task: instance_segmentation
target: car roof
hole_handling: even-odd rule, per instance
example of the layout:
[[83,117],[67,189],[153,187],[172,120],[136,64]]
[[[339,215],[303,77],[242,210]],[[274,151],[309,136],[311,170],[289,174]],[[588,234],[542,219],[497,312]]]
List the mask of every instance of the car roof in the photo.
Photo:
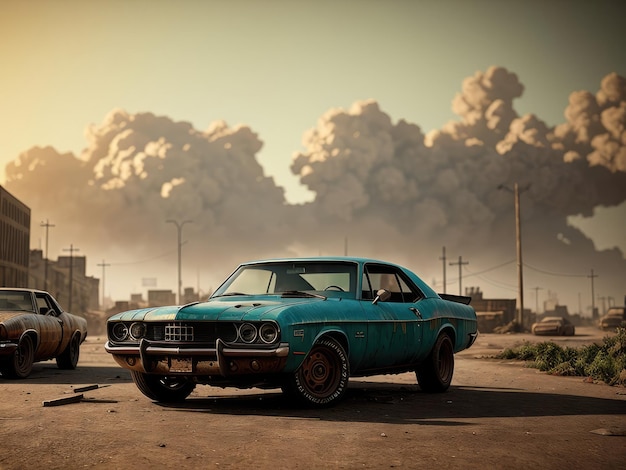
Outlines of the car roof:
[[30,288],[24,288],[0,287],[0,291],[15,291],[20,292],[39,293],[43,293],[48,294],[48,292],[41,290]]
[[323,257],[319,256],[317,257],[304,257],[282,258],[275,258],[255,260],[241,263],[242,266],[247,265],[271,263],[296,262],[350,262],[359,264],[372,263],[382,264],[404,269],[408,269],[400,265],[390,262],[377,259],[361,257],[339,256],[329,256]]

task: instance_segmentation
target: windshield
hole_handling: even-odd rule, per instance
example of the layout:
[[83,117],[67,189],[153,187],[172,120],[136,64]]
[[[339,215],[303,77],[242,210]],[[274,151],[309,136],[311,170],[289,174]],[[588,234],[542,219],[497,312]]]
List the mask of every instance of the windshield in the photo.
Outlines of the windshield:
[[6,290],[4,291],[0,291],[0,310],[19,310],[34,311],[31,296],[29,292],[21,291],[14,291]]
[[296,291],[328,294],[334,292],[345,292],[354,295],[356,291],[357,265],[354,263],[310,261],[312,262],[290,262],[262,263],[240,267],[215,293],[212,297],[230,295],[252,295],[279,294]]

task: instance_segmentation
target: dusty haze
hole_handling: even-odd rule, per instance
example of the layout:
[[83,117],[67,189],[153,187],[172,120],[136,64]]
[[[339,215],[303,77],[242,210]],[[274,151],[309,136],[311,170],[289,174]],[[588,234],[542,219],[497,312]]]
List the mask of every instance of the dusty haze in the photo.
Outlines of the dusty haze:
[[[264,142],[249,125],[232,127],[220,120],[204,130],[150,112],[131,114],[117,108],[85,131],[87,146],[80,155],[58,153],[54,148],[30,148],[6,167],[7,189],[32,208],[32,247],[42,246],[38,223],[47,219],[56,226],[50,230],[50,257],[54,259],[72,244],[87,256],[92,276],[102,277],[96,264],[104,260],[111,264],[106,273],[107,292],[117,300],[142,289],[141,278],[158,278],[158,287],[176,289],[176,229],[166,219],[194,220],[184,227],[183,284],[209,291],[241,261],[275,256],[344,255],[376,257],[406,265],[443,292],[441,254],[445,245],[449,263],[464,257],[462,287],[480,286],[486,296],[516,298],[514,202],[512,192],[497,189],[501,184],[511,189],[516,181],[523,190],[521,197],[527,309],[551,295],[574,311],[589,315],[591,302],[590,270],[594,268],[597,295],[621,303],[626,292],[626,259],[619,249],[599,251],[580,230],[567,224],[567,216],[591,216],[596,206],[614,206],[626,201],[626,79],[616,74],[606,75],[596,91],[572,91],[562,124],[550,128],[535,114],[518,115],[513,103],[525,90],[517,75],[501,67],[492,67],[467,78],[451,103],[458,119],[425,136],[418,124],[392,119],[374,99],[357,102],[349,109],[329,109],[303,136],[303,149],[284,162],[316,196],[312,202],[295,205],[286,203],[283,189],[265,174],[256,157]],[[447,265],[447,292],[459,292],[458,267]]]

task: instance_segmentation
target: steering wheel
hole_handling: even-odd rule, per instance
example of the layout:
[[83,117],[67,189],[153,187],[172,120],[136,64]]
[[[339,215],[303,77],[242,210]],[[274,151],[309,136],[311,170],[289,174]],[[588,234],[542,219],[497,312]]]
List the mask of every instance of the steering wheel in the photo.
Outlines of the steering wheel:
[[342,287],[335,285],[329,285],[323,290],[331,290],[335,289],[341,292],[345,292],[345,291]]

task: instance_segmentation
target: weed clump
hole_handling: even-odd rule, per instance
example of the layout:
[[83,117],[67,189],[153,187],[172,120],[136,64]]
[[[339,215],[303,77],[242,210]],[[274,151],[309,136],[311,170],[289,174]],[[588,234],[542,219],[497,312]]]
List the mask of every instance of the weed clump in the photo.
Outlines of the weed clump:
[[531,343],[526,343],[515,348],[506,349],[496,357],[503,359],[515,359],[527,361],[529,367],[533,367],[553,375],[578,376],[590,377],[596,380],[600,380],[610,385],[626,385],[626,328],[618,328],[615,336],[604,338],[602,345],[594,344],[578,348],[562,347],[553,342]]

